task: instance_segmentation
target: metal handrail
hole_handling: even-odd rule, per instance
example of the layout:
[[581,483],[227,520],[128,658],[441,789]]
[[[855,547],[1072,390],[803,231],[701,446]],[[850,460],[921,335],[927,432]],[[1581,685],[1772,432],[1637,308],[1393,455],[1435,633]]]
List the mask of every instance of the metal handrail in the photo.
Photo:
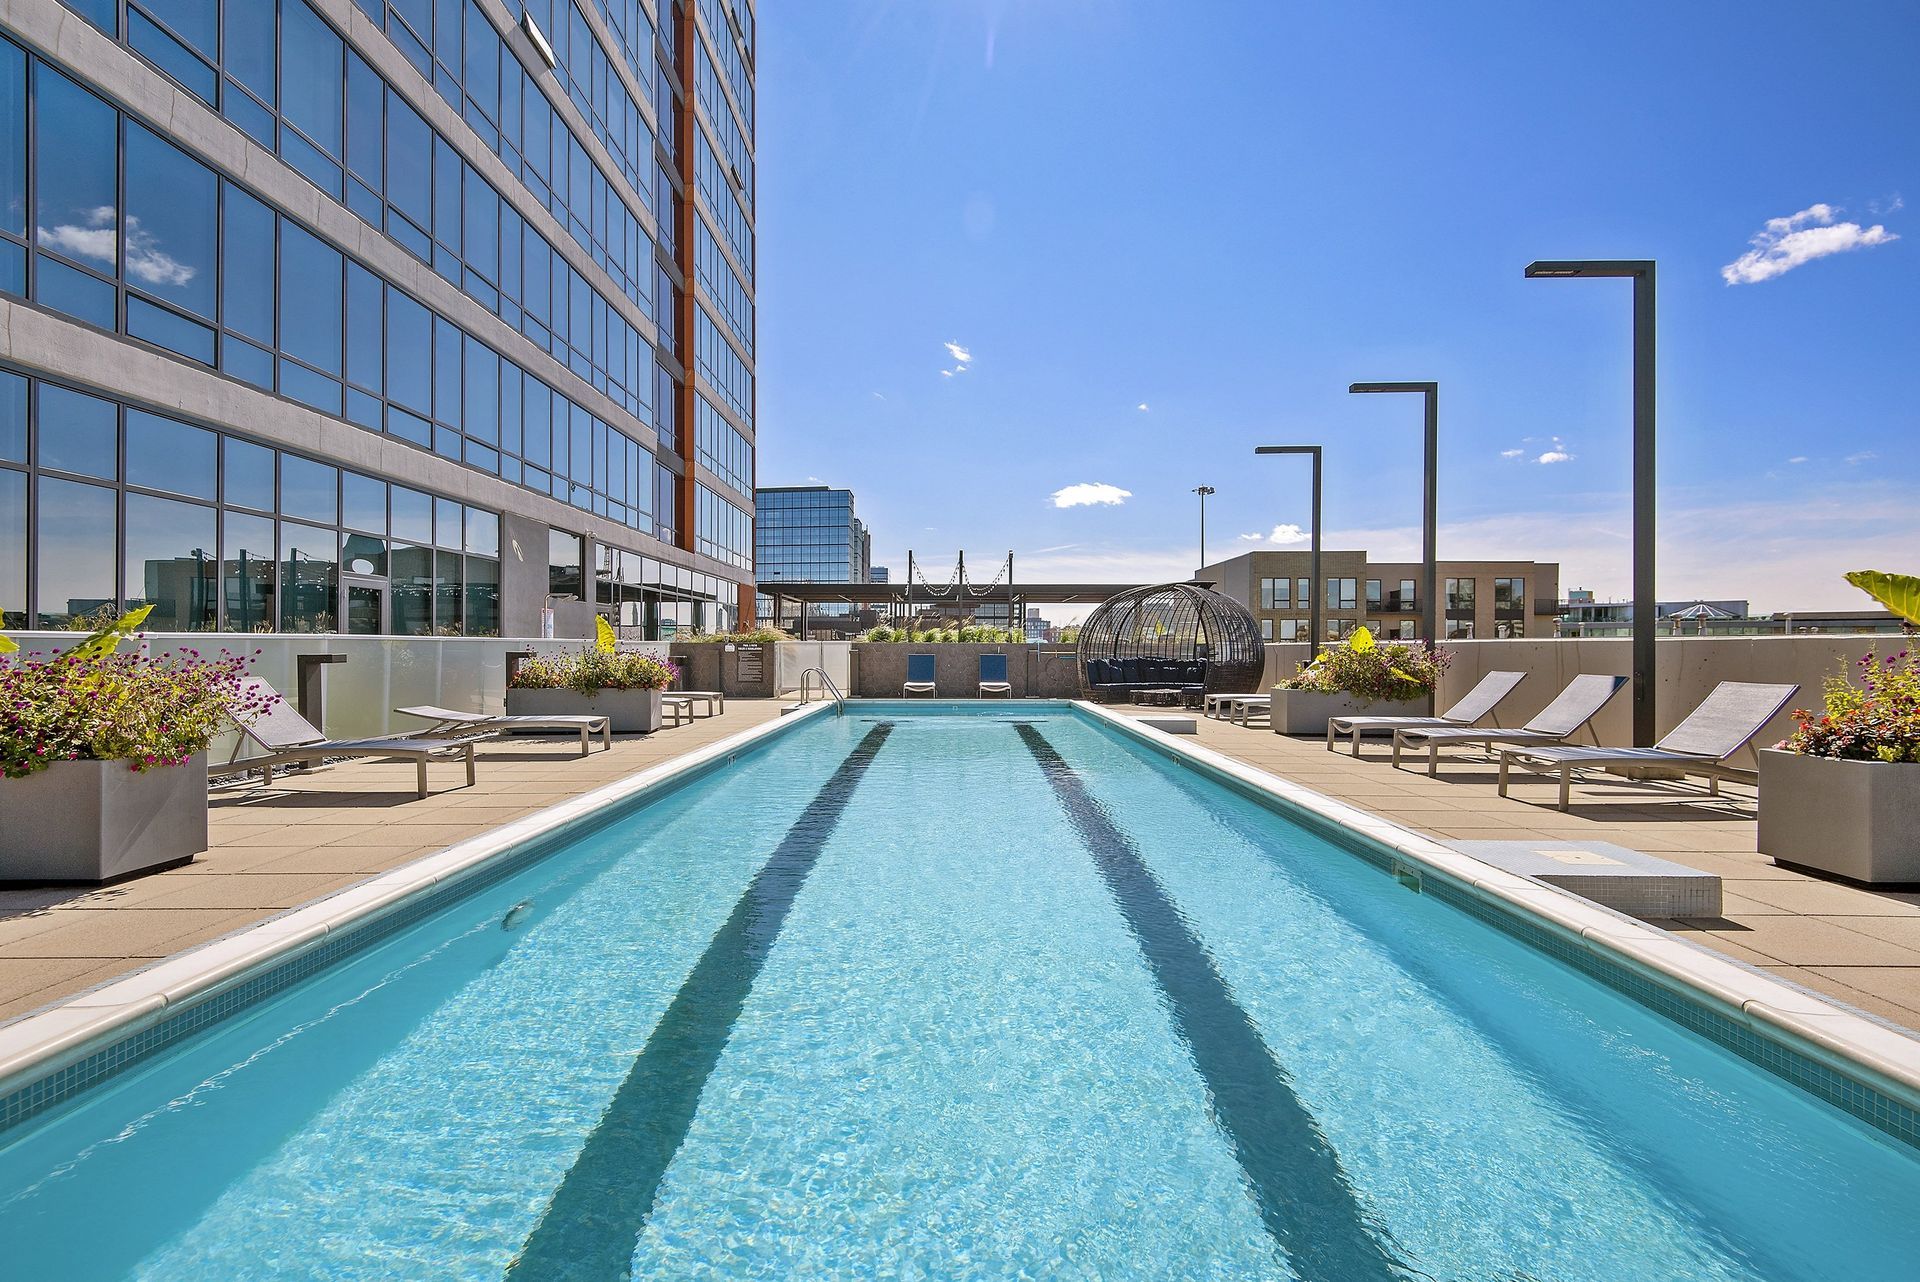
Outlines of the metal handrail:
[[803,706],[810,701],[812,689],[809,678],[815,676],[819,676],[823,696],[830,694],[834,700],[836,707],[836,716],[845,716],[845,698],[831,678],[821,667],[811,667],[803,671],[800,686],[800,701]]

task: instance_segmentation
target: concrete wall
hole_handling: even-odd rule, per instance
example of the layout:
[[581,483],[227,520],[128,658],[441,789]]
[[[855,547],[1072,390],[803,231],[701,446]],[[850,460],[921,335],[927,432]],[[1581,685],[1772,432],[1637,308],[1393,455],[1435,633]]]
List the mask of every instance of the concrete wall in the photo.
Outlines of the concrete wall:
[[941,697],[973,697],[978,690],[980,654],[1003,653],[1008,657],[1008,678],[1016,698],[1079,698],[1078,679],[1073,647],[1008,644],[927,643],[856,643],[851,646],[850,683],[845,693],[862,697],[896,698],[901,695],[909,654],[931,653],[936,656],[936,690]]

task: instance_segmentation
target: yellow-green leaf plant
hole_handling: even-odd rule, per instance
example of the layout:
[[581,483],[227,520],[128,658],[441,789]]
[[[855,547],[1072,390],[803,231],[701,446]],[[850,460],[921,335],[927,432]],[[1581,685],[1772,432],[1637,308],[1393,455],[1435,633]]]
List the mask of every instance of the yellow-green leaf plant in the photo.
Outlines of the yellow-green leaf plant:
[[617,648],[617,634],[605,616],[596,615],[596,649],[603,654],[614,654]]
[[1920,577],[1873,570],[1848,572],[1845,577],[1849,583],[1865,592],[1888,609],[1913,624],[1920,625]]

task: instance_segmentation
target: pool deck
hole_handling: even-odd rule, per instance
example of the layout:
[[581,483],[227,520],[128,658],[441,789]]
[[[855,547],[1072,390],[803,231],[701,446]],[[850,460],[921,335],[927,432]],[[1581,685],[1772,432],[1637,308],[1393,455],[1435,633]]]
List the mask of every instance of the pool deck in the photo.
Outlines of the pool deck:
[[215,788],[210,805],[210,849],[191,864],[104,888],[0,888],[0,1021],[7,1020],[489,830],[776,718],[782,701],[729,699],[725,714],[643,736],[615,736],[611,750],[580,757],[577,737],[517,736],[479,746],[476,787],[466,788],[460,763],[429,765],[430,796],[416,798],[412,763],[345,762],[311,774],[281,774],[273,787]]
[[[190,865],[107,888],[0,889],[0,1021],[4,1021],[572,797],[778,717],[783,700],[730,700],[726,714],[643,737],[617,737],[612,751],[579,758],[576,740],[524,737],[481,746],[477,786],[463,788],[458,764],[430,767],[431,797],[415,798],[411,764],[354,763],[276,780],[275,788],[216,789],[211,806],[211,849]],[[1920,894],[1871,891],[1778,868],[1756,852],[1753,790],[1732,784],[1717,802],[1698,787],[1611,779],[1577,786],[1567,815],[1551,809],[1555,785],[1542,777],[1521,781],[1510,800],[1497,797],[1489,762],[1444,758],[1439,779],[1427,779],[1421,766],[1393,771],[1384,747],[1370,743],[1359,760],[1312,742],[1200,718],[1198,743],[1443,840],[1546,840],[1608,841],[1722,876],[1726,894],[1721,919],[1655,922],[1668,931],[1912,1029],[1920,1029]]]

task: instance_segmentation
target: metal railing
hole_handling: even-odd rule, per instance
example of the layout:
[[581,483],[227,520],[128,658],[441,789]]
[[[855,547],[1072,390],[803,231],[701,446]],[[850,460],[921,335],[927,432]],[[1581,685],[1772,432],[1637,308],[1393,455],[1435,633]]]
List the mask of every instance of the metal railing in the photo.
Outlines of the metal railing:
[[845,716],[845,698],[831,678],[821,667],[810,667],[802,671],[799,692],[802,706],[811,701],[813,685],[810,679],[817,676],[820,684],[822,697],[831,696],[836,704],[836,716]]

